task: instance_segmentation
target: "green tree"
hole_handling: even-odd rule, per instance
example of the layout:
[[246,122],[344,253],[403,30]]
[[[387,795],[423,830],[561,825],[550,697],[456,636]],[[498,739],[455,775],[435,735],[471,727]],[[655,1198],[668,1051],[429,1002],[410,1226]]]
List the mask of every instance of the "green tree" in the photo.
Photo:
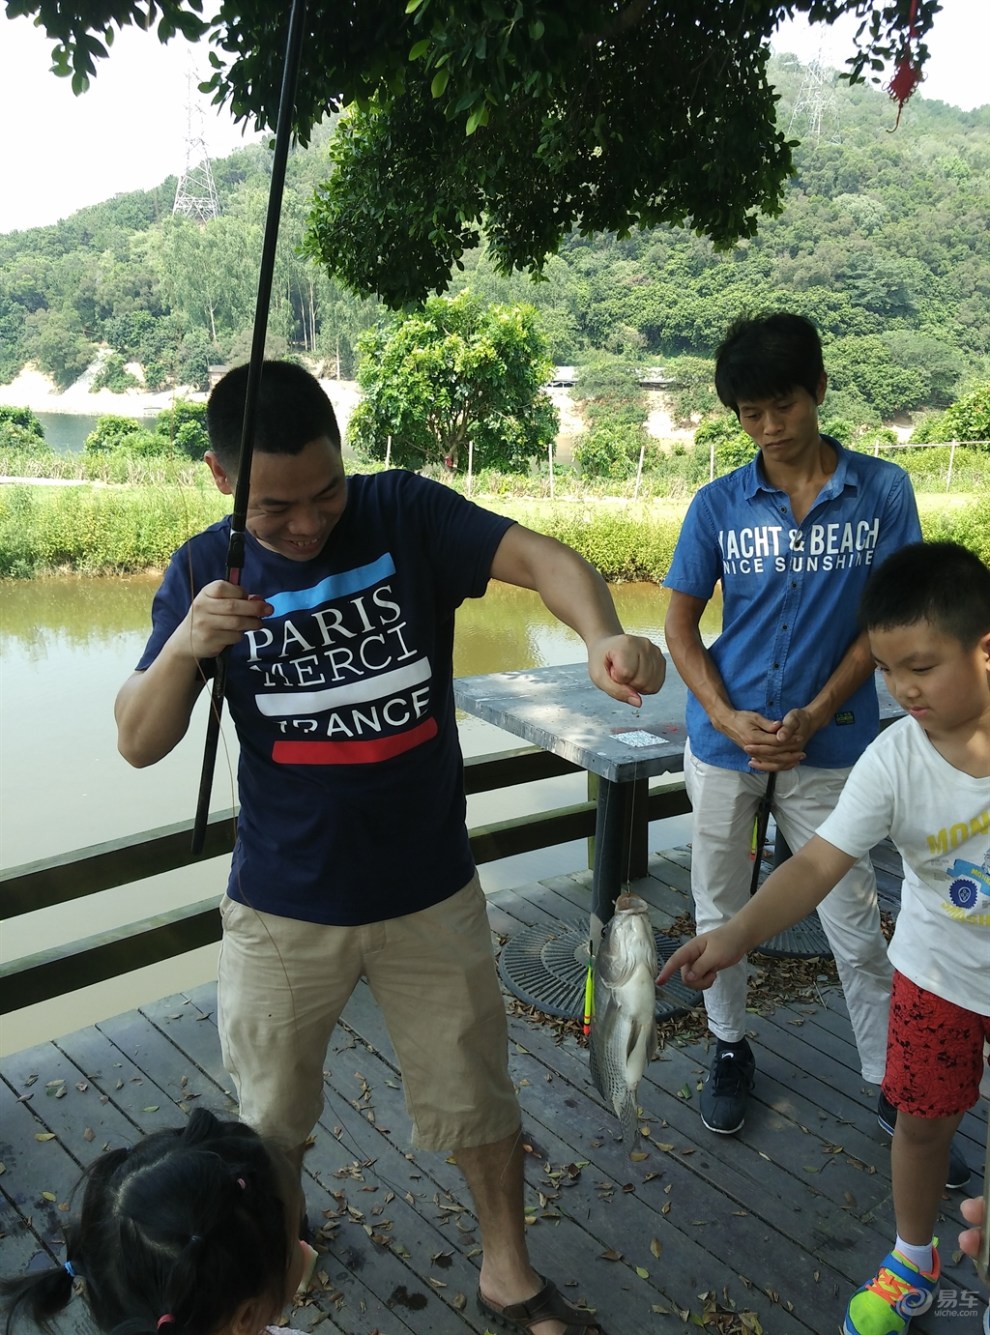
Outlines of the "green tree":
[[97,348],[86,335],[76,312],[70,308],[63,310],[39,310],[25,320],[25,350],[44,372],[50,375],[58,388],[64,390],[82,375],[96,354]]
[[26,455],[50,455],[53,451],[45,436],[41,422],[30,408],[0,405],[0,449],[15,450]]
[[948,408],[942,417],[942,427],[947,434],[942,439],[972,442],[990,442],[990,380],[962,397]]
[[[778,213],[792,164],[791,146],[775,122],[775,92],[767,76],[770,36],[794,7],[793,0],[750,0],[745,4],[616,4],[614,0],[412,0],[385,13],[378,4],[313,0],[306,15],[309,58],[304,60],[295,100],[295,127],[303,142],[327,111],[353,104],[333,144],[334,168],[314,215],[312,246],[334,275],[396,306],[446,287],[451,269],[484,232],[500,269],[539,269],[571,229],[586,234],[687,222],[722,246],[755,234],[758,213]],[[62,0],[6,0],[9,14],[33,14],[56,41],[54,70],[71,77],[77,93],[86,87],[115,24],[157,25],[159,38],[210,36],[215,100],[229,101],[236,116],[274,126],[282,80],[288,7],[276,23],[269,0],[229,0],[207,21],[198,0],[107,0],[68,11]],[[849,11],[862,17],[851,76],[871,69],[876,80],[907,45],[907,23],[922,41],[938,9],[937,0],[922,0],[911,7],[882,0],[806,0],[800,7],[827,24]]]
[[836,339],[825,348],[825,361],[831,388],[839,395],[846,391],[855,391],[885,419],[924,406],[930,391],[930,380],[923,366],[905,364],[896,357],[882,335]]
[[138,421],[115,415],[103,415],[98,418],[94,430],[85,438],[84,451],[88,454],[106,455],[113,454],[148,455],[162,452],[163,440],[153,432],[142,427]]
[[171,406],[160,414],[155,424],[155,433],[159,438],[161,450],[169,452],[178,450],[196,461],[202,460],[210,444],[206,424],[206,404],[176,399]]
[[710,451],[714,445],[715,472],[718,477],[753,460],[757,449],[756,445],[740,425],[734,414],[723,413],[700,424],[694,436],[696,450]]
[[358,343],[361,355],[358,377],[364,396],[350,420],[349,436],[355,449],[372,458],[385,459],[391,437],[391,460],[397,466],[417,469],[443,461],[451,469],[466,466],[469,442],[474,448],[474,467],[515,471],[544,456],[557,434],[557,411],[542,389],[553,370],[532,306],[484,305],[468,291],[454,298],[430,298],[420,312],[397,317],[391,324],[364,334]]
[[123,356],[118,353],[110,353],[103,361],[101,366],[93,380],[92,389],[95,391],[106,388],[119,393],[131,388],[139,387],[140,383],[133,373],[128,370]]

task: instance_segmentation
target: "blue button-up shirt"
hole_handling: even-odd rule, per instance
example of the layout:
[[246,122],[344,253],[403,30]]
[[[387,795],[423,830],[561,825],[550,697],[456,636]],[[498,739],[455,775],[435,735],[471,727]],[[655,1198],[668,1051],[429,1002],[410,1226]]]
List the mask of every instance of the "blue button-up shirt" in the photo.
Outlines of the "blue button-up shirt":
[[[922,539],[917,510],[908,475],[898,465],[847,450],[827,436],[837,455],[837,466],[801,523],[796,522],[788,495],[767,482],[760,458],[701,488],[689,507],[664,585],[707,602],[720,579],[723,587],[722,631],[709,649],[733,706],[779,720],[792,708],[806,706],[820,691],[859,633],[858,602],[871,570],[896,548]],[[878,704],[872,677],[847,699],[829,722],[809,739],[806,764],[830,768],[851,766],[877,732]],[[748,769],[748,757],[735,743],[714,729],[698,700],[688,692],[687,728],[693,754],[707,763],[738,770]]]

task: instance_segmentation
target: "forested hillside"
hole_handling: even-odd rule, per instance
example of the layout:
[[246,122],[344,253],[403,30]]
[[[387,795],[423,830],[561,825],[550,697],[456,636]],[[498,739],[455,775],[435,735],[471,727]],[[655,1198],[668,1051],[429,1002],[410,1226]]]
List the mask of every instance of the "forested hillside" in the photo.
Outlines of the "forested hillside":
[[[781,126],[802,143],[795,152],[797,169],[782,216],[762,221],[758,237],[723,255],[685,229],[663,229],[626,237],[569,238],[539,285],[526,278],[501,279],[473,252],[450,286],[502,301],[528,300],[536,305],[556,363],[578,364],[600,350],[673,368],[683,383],[704,378],[704,368],[690,359],[708,359],[727,323],[742,311],[782,304],[811,315],[825,334],[834,410],[857,420],[947,406],[990,370],[990,247],[987,243],[987,181],[990,177],[990,106],[970,113],[915,97],[894,133],[894,104],[874,87],[834,84],[817,134],[800,102],[806,71],[790,57],[774,60]],[[99,346],[111,349],[101,380],[115,388],[131,383],[125,363],[140,363],[148,389],[177,384],[205,386],[208,365],[248,357],[268,186],[268,151],[255,145],[212,164],[222,216],[202,226],[171,214],[176,180],[80,211],[54,226],[0,236],[0,381],[9,382],[29,360],[67,386],[91,363]],[[382,316],[375,303],[353,297],[298,254],[314,189],[326,173],[328,124],[290,158],[268,346],[270,356],[300,351],[322,362],[328,375],[353,376],[357,334]]]

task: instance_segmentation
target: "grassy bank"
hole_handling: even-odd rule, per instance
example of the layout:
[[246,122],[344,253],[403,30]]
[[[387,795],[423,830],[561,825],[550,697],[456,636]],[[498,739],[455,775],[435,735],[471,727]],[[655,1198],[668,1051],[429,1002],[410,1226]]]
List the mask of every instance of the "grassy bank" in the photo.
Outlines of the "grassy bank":
[[[70,486],[8,484],[0,487],[0,577],[20,578],[60,571],[90,574],[129,573],[165,565],[172,552],[188,537],[223,516],[229,510],[229,498],[194,485]],[[661,580],[668,567],[688,500],[633,501],[590,496],[583,499],[533,500],[501,494],[475,497],[479,502],[575,547],[610,580]],[[918,502],[926,538],[962,541],[990,565],[990,497],[965,500],[957,496],[921,495]]]

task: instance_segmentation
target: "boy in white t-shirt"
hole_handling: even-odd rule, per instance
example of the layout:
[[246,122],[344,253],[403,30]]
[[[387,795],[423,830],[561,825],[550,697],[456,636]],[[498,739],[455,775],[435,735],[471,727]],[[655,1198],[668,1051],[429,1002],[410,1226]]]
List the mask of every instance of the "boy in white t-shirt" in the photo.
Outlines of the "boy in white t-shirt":
[[879,736],[854,766],[836,807],[805,847],[774,871],[750,902],[727,923],[682,945],[670,958],[657,979],[663,984],[679,967],[688,986],[705,988],[750,950],[814,910],[854,862],[884,837],[892,838],[904,862],[901,909],[888,953],[895,968],[883,1093],[898,1111],[892,1148],[892,1176],[897,1239],[872,1280],[854,1293],[845,1315],[844,1335],[899,1335],[934,1303],[940,1268],[934,1232],[952,1137],[965,1111],[978,1101],[985,1041],[990,1039],[990,570],[973,553],[953,543],[918,543],[900,549],[877,568],[864,593],[859,612],[877,664],[893,697],[908,714]]

